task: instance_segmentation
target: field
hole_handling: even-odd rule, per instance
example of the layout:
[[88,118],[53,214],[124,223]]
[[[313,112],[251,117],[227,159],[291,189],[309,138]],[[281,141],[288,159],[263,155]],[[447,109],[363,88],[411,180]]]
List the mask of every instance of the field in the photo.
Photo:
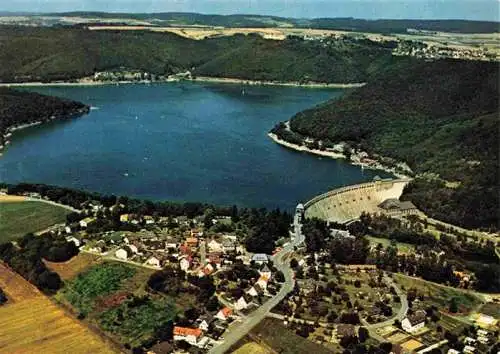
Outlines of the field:
[[62,279],[66,281],[72,279],[80,273],[88,269],[93,265],[101,263],[101,257],[87,253],[80,253],[68,261],[59,263],[55,262],[51,262],[44,260],[44,262],[49,269],[59,274]]
[[482,299],[477,296],[468,292],[415,278],[406,276],[399,274],[394,274],[394,280],[402,287],[406,290],[413,288],[417,289],[417,294],[423,294],[425,298],[423,304],[434,305],[439,309],[443,311],[447,310],[452,298],[456,298],[459,306],[460,312],[463,314],[469,312],[482,303]]
[[257,337],[274,350],[279,353],[299,354],[306,353],[313,353],[317,354],[330,353],[330,351],[324,347],[299,336],[284,327],[279,320],[267,318],[262,321],[251,331],[252,335]]
[[233,352],[233,354],[270,354],[274,351],[270,351],[265,348],[259,344],[254,342],[250,342],[245,344]]
[[[386,248],[391,244],[391,240],[388,239],[369,236],[365,236],[365,237],[370,243],[370,245],[375,245],[381,244]],[[398,250],[398,253],[404,253],[406,254],[414,251],[415,246],[407,243],[402,243],[398,242],[397,241],[396,246]]]
[[0,326],[1,330],[0,341],[0,346],[2,353],[51,353],[55,354],[62,353],[117,353],[98,336],[89,329],[63,311],[21,277],[0,264],[0,286],[13,301],[0,308]]
[[500,304],[498,303],[490,303],[492,302],[485,304],[477,311],[483,314],[491,316],[496,318],[500,318]]
[[0,243],[6,242],[20,237],[28,233],[40,231],[55,224],[65,222],[66,216],[69,212],[65,209],[52,205],[34,201],[22,202],[0,202]]

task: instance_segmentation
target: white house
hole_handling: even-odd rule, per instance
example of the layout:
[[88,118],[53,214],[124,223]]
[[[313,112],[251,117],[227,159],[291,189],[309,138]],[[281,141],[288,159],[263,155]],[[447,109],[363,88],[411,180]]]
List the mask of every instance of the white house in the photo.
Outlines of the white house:
[[191,328],[175,326],[173,331],[174,337],[174,341],[178,341],[183,340],[189,343],[189,344],[197,346],[198,342],[201,338],[202,334],[202,330],[199,328]]
[[115,257],[119,259],[126,260],[127,260],[128,256],[128,254],[126,250],[121,248],[122,249],[118,249],[115,253]]
[[132,253],[136,254],[138,253],[138,249],[135,245],[131,244],[128,244],[128,246],[130,249]]
[[210,252],[221,252],[223,251],[223,247],[221,243],[217,242],[217,241],[212,239],[207,245]]
[[208,331],[209,327],[209,322],[208,324],[207,320],[203,319],[198,325],[198,328],[205,332]]
[[268,260],[269,260],[267,255],[265,254],[259,253],[252,255],[252,261],[256,262],[254,263],[263,264],[268,262]]
[[95,219],[90,217],[87,217],[79,222],[81,228],[86,228],[95,221]]
[[248,304],[243,296],[241,297],[240,297],[234,305],[235,309],[238,310],[242,310],[248,308],[249,304]]
[[228,307],[224,307],[223,309],[219,310],[217,314],[216,313],[215,318],[217,318],[223,321],[227,321],[232,314],[232,310]]
[[72,232],[72,230],[70,226],[65,226],[65,231],[67,234],[71,234]]
[[66,237],[66,241],[68,242],[72,242],[74,243],[76,247],[80,247],[81,243],[80,240],[72,236],[68,236],[70,237]]
[[422,310],[418,310],[420,311],[417,311],[411,315],[406,317],[401,323],[403,330],[404,330],[409,333],[414,333],[425,326],[426,313]]
[[251,296],[254,297],[258,296],[258,293],[256,289],[253,286],[247,290],[246,293]]
[[190,265],[190,263],[188,259],[186,258],[182,258],[179,263],[181,270],[186,271],[189,269]]
[[146,264],[151,266],[158,267],[158,268],[161,267],[161,263],[160,260],[153,256],[146,261]]

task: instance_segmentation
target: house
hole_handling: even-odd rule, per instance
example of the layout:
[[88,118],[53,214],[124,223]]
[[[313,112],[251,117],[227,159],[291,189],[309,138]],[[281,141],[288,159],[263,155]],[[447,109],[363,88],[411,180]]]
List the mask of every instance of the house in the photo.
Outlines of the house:
[[269,282],[269,277],[265,275],[261,275],[261,276],[256,283],[256,285],[259,285],[262,289],[266,289],[267,288],[268,280]]
[[231,239],[224,239],[222,243],[223,252],[227,253],[236,251],[236,242]]
[[216,252],[212,252],[207,255],[207,257],[209,262],[217,265],[219,267],[222,262],[222,253]]
[[421,310],[418,310],[411,315],[407,316],[401,323],[403,330],[409,333],[413,333],[417,331],[425,326],[426,315],[425,311]]
[[249,305],[243,296],[241,296],[234,305],[235,309],[239,311],[244,309],[248,308]]
[[115,253],[115,257],[119,259],[126,260],[127,260],[128,257],[128,253],[125,249],[121,248],[122,249],[118,249]]
[[65,226],[65,231],[67,234],[71,234],[72,232],[72,230],[70,226]]
[[264,264],[259,271],[259,272],[261,276],[265,276],[269,279],[271,278],[272,274],[271,270],[267,264]]
[[246,294],[251,295],[249,296],[255,297],[263,294],[265,292],[259,284],[255,284],[255,285],[251,287],[247,290],[246,289]]
[[448,354],[460,354],[460,351],[453,349],[449,349],[447,353]]
[[189,269],[190,265],[190,260],[186,257],[185,257],[181,259],[179,263],[181,270],[186,271]]
[[207,244],[210,253],[211,252],[223,252],[223,248],[222,243],[217,242],[217,241],[213,239]]
[[153,217],[148,215],[149,216],[144,216],[145,223],[148,225],[150,224],[154,224],[155,222],[154,218]]
[[199,340],[201,339],[202,334],[202,330],[199,328],[193,328],[174,326],[173,335],[175,336],[173,337],[174,341],[178,341],[183,340],[187,342],[192,345],[197,345]]
[[208,331],[209,328],[211,323],[214,321],[214,317],[211,315],[209,314],[201,316],[197,321],[198,325],[198,328],[205,332]]
[[267,255],[265,254],[259,253],[252,255],[252,261],[256,262],[254,263],[263,264],[268,262],[268,260],[269,260]]
[[355,239],[355,236],[350,234],[350,232],[348,231],[342,230],[332,229],[330,233],[333,238],[340,239]]
[[350,324],[340,324],[335,327],[335,329],[336,335],[339,340],[346,337],[357,337],[356,333],[355,326]]
[[81,228],[86,228],[90,225],[95,222],[95,218],[89,217],[87,217],[79,222]]
[[151,266],[158,267],[158,268],[161,267],[161,263],[159,259],[153,256],[146,261],[146,264]]
[[135,254],[138,254],[138,249],[135,245],[131,244],[128,244],[128,246],[131,252]]
[[475,347],[471,346],[465,346],[463,349],[463,353],[470,354],[475,353],[476,349]]
[[177,249],[178,245],[178,243],[177,242],[167,241],[165,244],[165,249],[169,250],[173,250]]
[[189,247],[196,247],[198,243],[198,239],[194,237],[188,237],[186,240],[186,245]]
[[130,214],[123,214],[121,215],[120,216],[120,222],[124,223],[128,223],[130,218]]
[[68,242],[72,242],[74,243],[76,247],[80,247],[81,243],[80,240],[72,236],[68,236],[70,237],[66,237],[66,241]]
[[213,274],[214,268],[211,264],[207,264],[203,269],[203,271],[204,275],[208,275],[207,276],[211,274],[212,272]]
[[233,312],[231,311],[233,310],[228,307],[224,307],[223,309],[219,310],[219,312],[214,316],[217,318],[223,321],[227,321],[229,319]]

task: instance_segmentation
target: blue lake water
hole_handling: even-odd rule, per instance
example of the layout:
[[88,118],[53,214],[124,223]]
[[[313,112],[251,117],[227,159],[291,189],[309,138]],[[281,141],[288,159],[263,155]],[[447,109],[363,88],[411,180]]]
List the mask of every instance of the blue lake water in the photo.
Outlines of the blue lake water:
[[79,118],[26,129],[14,134],[11,144],[0,158],[0,180],[4,182],[31,182],[51,184],[105,193],[160,200],[197,201],[217,204],[291,209],[299,202],[335,187],[371,180],[375,175],[389,176],[383,172],[364,170],[343,162],[289,150],[276,144],[266,134],[277,122],[288,119],[297,112],[343,94],[343,90],[278,87],[246,87],[243,95],[241,85],[224,85],[179,83],[174,84],[102,86],[94,87],[34,87],[30,89],[41,93],[55,95],[81,101],[95,107],[90,114]]

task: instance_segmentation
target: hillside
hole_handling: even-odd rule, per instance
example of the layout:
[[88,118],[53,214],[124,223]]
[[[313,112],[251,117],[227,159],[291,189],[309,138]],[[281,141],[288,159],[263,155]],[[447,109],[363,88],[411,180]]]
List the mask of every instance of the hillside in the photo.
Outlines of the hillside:
[[[430,62],[401,59],[380,73],[367,85],[340,99],[300,113],[291,119],[291,129],[302,136],[310,136],[319,140],[344,141],[373,155],[382,155],[405,161],[418,174],[427,173],[425,178],[419,179],[407,189],[403,198],[409,198],[421,209],[436,218],[467,227],[497,227],[499,220],[498,210],[500,190],[498,182],[499,160],[499,109],[498,94],[499,66],[493,63],[449,60]],[[429,177],[429,173],[438,174],[439,178]]]
[[212,38],[198,41],[189,39],[170,33],[154,33],[147,31],[92,31],[75,28],[49,28],[3,27],[0,37],[0,80],[6,82],[31,81],[71,80],[91,75],[97,71],[122,70],[140,70],[159,75],[166,75],[191,70],[195,75],[218,76],[256,80],[260,79],[282,81],[315,81],[331,83],[348,83],[364,81],[390,58],[390,43],[380,44],[366,40],[341,39],[328,44],[291,38],[283,41],[264,39],[256,35],[237,35],[230,37]]
[[26,92],[0,87],[0,145],[4,145],[4,134],[7,128],[14,126],[53,119],[61,118],[65,118],[69,116],[83,114],[88,111],[88,107],[81,103],[55,97],[38,94],[36,93]]
[[409,29],[464,33],[490,33],[500,31],[498,22],[484,21],[456,20],[433,20],[385,19],[371,20],[351,18],[317,18],[313,19],[280,17],[245,14],[225,15],[174,12],[160,13],[116,13],[94,12],[68,12],[48,14],[52,16],[76,17],[94,19],[128,19],[146,21],[160,25],[185,25],[239,27],[277,27],[284,26],[291,27],[339,30],[378,33],[404,33]]

